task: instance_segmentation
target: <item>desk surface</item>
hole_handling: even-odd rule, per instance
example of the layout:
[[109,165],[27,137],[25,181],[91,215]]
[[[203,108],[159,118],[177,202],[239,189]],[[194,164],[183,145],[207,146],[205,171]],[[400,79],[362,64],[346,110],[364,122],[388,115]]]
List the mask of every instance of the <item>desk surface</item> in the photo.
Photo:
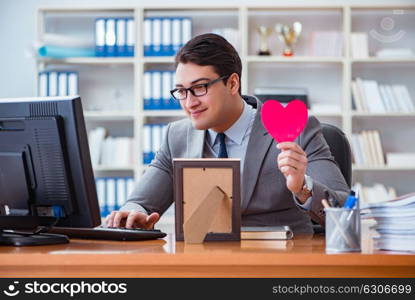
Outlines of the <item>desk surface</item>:
[[165,238],[160,240],[137,242],[95,241],[87,240],[71,240],[70,244],[27,247],[0,247],[0,276],[5,277],[360,277],[415,277],[415,256],[402,253],[382,252],[373,250],[371,238],[363,238],[362,253],[326,254],[324,236],[302,235],[288,241],[270,241],[212,242],[195,245],[190,245],[175,241],[173,235],[169,235]]

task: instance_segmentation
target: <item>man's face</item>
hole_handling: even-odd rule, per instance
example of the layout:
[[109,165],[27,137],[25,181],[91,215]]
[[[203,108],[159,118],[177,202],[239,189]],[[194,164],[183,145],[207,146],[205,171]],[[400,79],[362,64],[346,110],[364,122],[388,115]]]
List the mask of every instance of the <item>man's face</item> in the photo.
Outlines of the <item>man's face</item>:
[[[197,97],[192,95],[191,91],[188,91],[186,99],[180,101],[181,106],[191,120],[194,127],[199,130],[205,130],[211,128],[219,127],[226,122],[226,115],[229,109],[226,101],[229,96],[229,90],[222,80],[207,87],[207,95]],[[188,88],[197,84],[202,84],[216,79],[220,77],[214,70],[212,66],[201,66],[191,63],[179,63],[176,70],[176,89],[181,87]]]

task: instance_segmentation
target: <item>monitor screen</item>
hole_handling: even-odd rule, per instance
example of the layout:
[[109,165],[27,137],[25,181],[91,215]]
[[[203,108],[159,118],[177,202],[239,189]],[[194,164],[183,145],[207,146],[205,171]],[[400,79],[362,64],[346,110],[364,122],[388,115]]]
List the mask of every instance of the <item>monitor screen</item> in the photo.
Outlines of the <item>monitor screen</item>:
[[72,227],[97,227],[101,222],[94,177],[90,157],[81,101],[80,97],[46,97],[44,98],[30,98],[0,99],[0,214],[14,216],[44,216],[58,218],[57,226]]

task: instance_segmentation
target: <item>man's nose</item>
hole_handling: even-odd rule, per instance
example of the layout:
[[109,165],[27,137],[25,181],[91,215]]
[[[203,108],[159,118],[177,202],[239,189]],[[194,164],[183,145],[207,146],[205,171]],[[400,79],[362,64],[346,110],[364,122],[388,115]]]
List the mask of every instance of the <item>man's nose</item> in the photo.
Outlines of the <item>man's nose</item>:
[[190,107],[198,105],[199,100],[198,99],[197,97],[196,97],[189,91],[185,100],[184,99],[185,103],[185,105],[187,108],[191,108]]

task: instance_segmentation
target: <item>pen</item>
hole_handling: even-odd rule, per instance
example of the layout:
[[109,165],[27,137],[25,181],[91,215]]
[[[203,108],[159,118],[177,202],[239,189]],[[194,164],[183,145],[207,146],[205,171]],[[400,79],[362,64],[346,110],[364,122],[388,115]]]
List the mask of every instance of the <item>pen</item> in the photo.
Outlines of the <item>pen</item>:
[[351,209],[355,206],[357,199],[355,195],[356,195],[354,191],[352,189],[344,204],[343,208]]

